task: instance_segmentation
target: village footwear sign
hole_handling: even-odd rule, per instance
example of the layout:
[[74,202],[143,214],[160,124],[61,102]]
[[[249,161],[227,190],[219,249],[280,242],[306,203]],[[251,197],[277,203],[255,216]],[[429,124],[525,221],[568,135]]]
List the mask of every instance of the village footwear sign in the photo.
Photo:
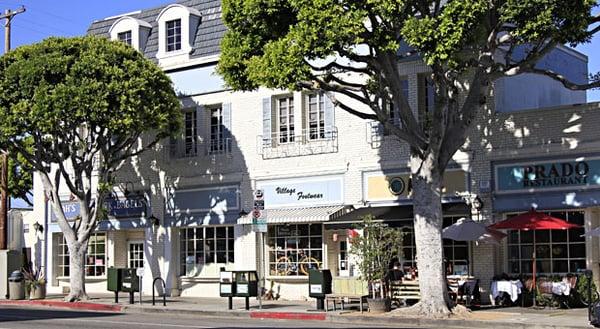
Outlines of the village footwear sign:
[[289,207],[296,206],[309,206],[339,204],[343,203],[343,181],[342,176],[334,175],[329,176],[322,176],[288,179],[263,181],[257,182],[257,187],[264,192],[265,203],[267,208]]
[[495,184],[497,192],[512,192],[542,190],[567,190],[593,188],[600,188],[600,158],[580,158],[575,160],[571,159],[561,159],[554,161],[546,161],[523,163],[495,165]]

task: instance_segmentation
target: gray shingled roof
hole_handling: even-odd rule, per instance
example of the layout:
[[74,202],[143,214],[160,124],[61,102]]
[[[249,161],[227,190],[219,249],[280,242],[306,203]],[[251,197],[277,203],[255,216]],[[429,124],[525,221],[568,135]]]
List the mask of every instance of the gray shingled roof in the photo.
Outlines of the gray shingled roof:
[[[198,10],[202,14],[201,23],[197,30],[193,48],[190,57],[194,58],[215,55],[220,53],[220,42],[226,30],[226,28],[221,19],[221,0],[181,0],[173,2]],[[143,10],[139,13],[127,15],[128,16],[142,20],[152,25],[151,31],[145,47],[145,49],[141,49],[145,56],[154,60],[158,49],[158,26],[156,19],[161,10],[169,5],[165,5],[160,7]],[[120,16],[93,22],[86,33],[93,35],[109,36],[109,29],[115,21],[123,16]]]

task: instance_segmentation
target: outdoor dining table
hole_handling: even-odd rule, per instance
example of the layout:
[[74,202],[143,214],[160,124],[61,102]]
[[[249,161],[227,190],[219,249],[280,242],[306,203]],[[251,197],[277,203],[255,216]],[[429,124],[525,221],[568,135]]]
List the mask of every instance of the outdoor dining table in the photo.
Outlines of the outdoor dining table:
[[496,281],[492,281],[490,289],[491,294],[492,298],[491,297],[492,304],[495,304],[495,299],[499,296],[504,292],[508,294],[510,298],[513,303],[517,300],[522,291],[523,285],[520,280],[500,280]]

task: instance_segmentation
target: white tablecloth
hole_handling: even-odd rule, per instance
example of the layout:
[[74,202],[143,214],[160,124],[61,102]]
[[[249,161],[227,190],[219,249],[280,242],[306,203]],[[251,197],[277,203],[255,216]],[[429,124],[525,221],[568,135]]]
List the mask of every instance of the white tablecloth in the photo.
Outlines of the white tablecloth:
[[500,281],[492,281],[491,286],[491,293],[494,301],[496,297],[498,297],[502,292],[506,292],[510,297],[512,302],[514,302],[518,299],[518,295],[521,293],[523,286],[520,280],[502,280]]

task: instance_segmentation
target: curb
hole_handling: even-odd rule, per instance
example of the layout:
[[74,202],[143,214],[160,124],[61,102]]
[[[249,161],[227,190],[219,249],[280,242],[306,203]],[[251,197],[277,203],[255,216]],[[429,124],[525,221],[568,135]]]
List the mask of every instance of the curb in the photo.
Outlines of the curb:
[[14,305],[30,307],[41,306],[79,310],[130,313],[166,313],[174,315],[185,315],[227,318],[233,317],[238,318],[268,319],[314,321],[324,321],[341,324],[389,325],[397,325],[401,322],[405,326],[436,328],[466,328],[487,329],[500,328],[523,329],[577,329],[590,328],[590,325],[551,325],[547,324],[504,321],[434,319],[392,317],[384,316],[380,317],[351,315],[341,315],[326,313],[280,312],[235,310],[219,311],[197,310],[157,307],[142,307],[82,302],[71,303],[60,301],[38,300],[0,300],[0,305]]
[[95,303],[83,302],[77,302],[73,303],[61,301],[41,300],[0,300],[0,305],[8,305],[31,306],[41,306],[61,308],[80,310],[94,311],[115,312],[122,312],[122,307],[118,305],[111,305]]

